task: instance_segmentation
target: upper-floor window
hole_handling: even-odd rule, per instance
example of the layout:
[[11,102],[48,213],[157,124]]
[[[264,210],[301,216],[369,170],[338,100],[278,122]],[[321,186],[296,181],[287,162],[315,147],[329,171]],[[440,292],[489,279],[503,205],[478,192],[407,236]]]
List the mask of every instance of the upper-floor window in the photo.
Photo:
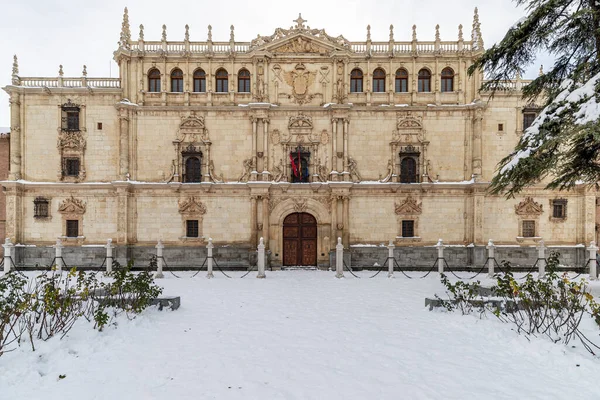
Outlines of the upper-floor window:
[[405,69],[401,68],[396,71],[395,84],[395,92],[401,93],[408,92],[408,73]]
[[226,70],[224,69],[218,69],[216,73],[216,92],[228,92],[228,74]]
[[72,105],[68,103],[62,106],[62,117],[61,126],[62,130],[67,131],[80,131],[80,109],[78,106]]
[[536,114],[532,112],[525,112],[527,113],[523,113],[523,130],[525,130],[530,127],[533,123],[536,117]]
[[552,218],[559,219],[564,219],[566,218],[566,214],[567,200],[565,199],[553,199],[552,202],[553,211]]
[[350,80],[350,91],[351,93],[355,93],[362,92],[363,90],[363,74],[361,70],[357,68],[351,71]]
[[183,92],[183,73],[180,69],[176,68],[171,73],[171,92]]
[[411,157],[404,157],[401,159],[400,172],[400,183],[418,183],[417,161],[415,157],[409,156]]
[[63,158],[63,176],[76,177],[78,177],[80,172],[80,158],[76,157],[67,157]]
[[196,92],[206,92],[206,76],[205,71],[201,69],[197,69],[193,74],[193,91]]
[[245,69],[241,69],[238,73],[238,92],[249,93],[250,91],[250,73],[249,71]]
[[148,91],[151,92],[160,92],[161,90],[161,76],[160,71],[157,70],[159,69],[153,68],[148,73]]
[[418,73],[418,92],[430,92],[431,90],[431,74],[429,70],[425,69],[421,69]]
[[309,172],[310,158],[311,154],[307,149],[303,148],[298,148],[291,152],[290,151],[290,155],[291,179],[292,183],[296,183],[309,182]]
[[199,156],[189,156],[185,161],[185,165],[184,182],[190,183],[195,182],[201,182],[201,161]]
[[454,72],[451,68],[447,67],[442,70],[441,75],[441,91],[444,92],[453,92],[454,90],[453,84],[454,80]]
[[385,79],[386,75],[384,70],[380,68],[378,68],[374,70],[373,75],[373,92],[385,92]]

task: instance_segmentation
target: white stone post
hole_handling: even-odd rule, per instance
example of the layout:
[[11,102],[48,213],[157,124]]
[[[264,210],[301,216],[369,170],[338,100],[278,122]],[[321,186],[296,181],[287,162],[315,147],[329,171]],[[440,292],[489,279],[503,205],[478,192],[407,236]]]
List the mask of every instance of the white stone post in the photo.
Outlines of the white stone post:
[[342,278],[344,277],[343,270],[343,253],[344,248],[343,246],[341,237],[338,237],[338,239],[336,247],[336,278]]
[[439,275],[444,273],[444,262],[443,264],[444,256],[444,249],[443,240],[440,238],[437,243],[435,247],[437,248],[438,254],[437,261],[438,271]]
[[163,269],[164,260],[163,257],[163,252],[164,246],[161,239],[159,239],[157,245],[155,246],[156,250],[157,262],[157,270],[155,274],[154,278],[164,278]]
[[214,246],[212,242],[212,238],[208,238],[207,251],[207,278],[210,278],[209,279],[214,277],[213,272],[213,250]]
[[106,273],[110,273],[112,272],[113,260],[113,250],[114,246],[112,244],[112,239],[108,238],[106,246],[105,244],[106,252]]
[[[597,272],[597,252],[599,248],[596,246],[596,242],[591,240],[590,245],[590,247],[586,249],[589,251],[589,271],[590,279],[592,280],[596,280],[598,279]],[[5,266],[6,264],[6,258],[5,260]],[[6,270],[6,265],[5,267],[5,272]]]
[[4,272],[5,274],[9,272],[12,268],[12,250],[15,246],[10,242],[10,238],[5,238],[5,242],[2,246],[4,249]]
[[544,241],[542,240],[541,239],[538,245],[538,257],[537,264],[538,262],[539,273],[538,278],[543,278],[545,275],[546,260],[545,257],[545,248]]
[[394,256],[394,249],[395,247],[392,240],[390,240],[388,247],[388,278],[394,278],[394,262],[393,264]]
[[487,244],[486,248],[488,251],[488,260],[487,258],[488,266],[488,275],[489,277],[493,277],[494,273],[495,261],[495,246],[492,240],[493,239],[489,239],[488,246]]
[[64,264],[64,262],[62,256],[62,250],[64,246],[62,245],[62,241],[59,239],[56,240],[55,249],[55,260],[56,270],[58,271],[62,271]]
[[258,273],[257,278],[266,278],[265,271],[265,249],[264,240],[262,236],[259,241],[258,250]]

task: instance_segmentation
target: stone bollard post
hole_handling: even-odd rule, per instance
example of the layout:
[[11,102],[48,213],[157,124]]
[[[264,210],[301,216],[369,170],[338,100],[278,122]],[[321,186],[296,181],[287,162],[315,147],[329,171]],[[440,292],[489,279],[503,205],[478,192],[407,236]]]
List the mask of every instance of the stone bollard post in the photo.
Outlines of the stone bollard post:
[[[592,280],[596,280],[598,279],[597,270],[597,252],[599,248],[596,246],[596,242],[591,240],[590,245],[590,247],[586,249],[589,251],[589,271],[590,279]],[[5,261],[5,266],[6,264],[6,259]]]
[[164,261],[163,256],[163,252],[164,246],[161,239],[159,239],[157,245],[155,246],[156,250],[157,262],[157,270],[155,274],[154,278],[164,278],[163,269]]
[[495,261],[495,246],[492,240],[493,239],[489,239],[488,246],[487,244],[486,248],[488,251],[488,257],[487,261],[488,265],[488,275],[489,277],[493,277],[494,273]]
[[110,273],[112,272],[113,262],[113,250],[114,246],[112,244],[112,239],[108,238],[106,246],[105,244],[106,252],[106,273]]
[[437,263],[438,269],[438,273],[443,275],[444,271],[444,249],[443,240],[440,238],[437,243],[435,247],[437,248],[438,254]]
[[545,275],[546,260],[545,257],[545,245],[543,240],[540,240],[540,241],[538,245],[538,261],[537,259],[539,271],[538,278],[543,278]]
[[388,278],[394,278],[394,249],[395,247],[392,240],[390,240],[388,247]]
[[62,257],[62,251],[63,247],[61,239],[57,239],[55,246],[55,260],[56,270],[61,272],[64,266],[64,261]]
[[259,241],[258,250],[258,273],[257,278],[266,278],[265,271],[265,249],[264,240],[262,236]]
[[210,278],[209,279],[214,277],[213,272],[213,250],[214,246],[212,242],[212,238],[208,238],[207,251],[207,278]]
[[10,242],[10,238],[5,238],[5,242],[2,246],[4,249],[4,272],[5,274],[9,272],[12,268],[12,250],[15,246]]
[[343,246],[341,237],[338,237],[338,239],[336,247],[336,278],[342,278],[344,277],[343,270],[343,253],[344,248]]

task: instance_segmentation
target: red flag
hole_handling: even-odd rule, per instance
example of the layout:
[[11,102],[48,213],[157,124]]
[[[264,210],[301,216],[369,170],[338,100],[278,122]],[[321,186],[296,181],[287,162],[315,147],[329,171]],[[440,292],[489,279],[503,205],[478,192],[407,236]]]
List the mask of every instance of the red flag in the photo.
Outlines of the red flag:
[[290,160],[294,176],[298,177],[298,169],[294,161],[292,154],[290,152]]
[[300,177],[300,181],[302,181],[302,165],[301,160],[300,149],[299,147],[297,148],[298,152],[298,159],[297,157],[298,163],[297,167],[298,171],[298,176]]

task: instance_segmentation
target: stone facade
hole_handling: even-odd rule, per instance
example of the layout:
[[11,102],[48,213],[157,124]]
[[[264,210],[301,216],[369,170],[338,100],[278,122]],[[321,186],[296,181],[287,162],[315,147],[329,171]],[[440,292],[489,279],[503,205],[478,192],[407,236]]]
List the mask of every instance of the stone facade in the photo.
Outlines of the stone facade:
[[64,78],[61,65],[57,78],[20,78],[16,57],[11,84],[5,87],[11,102],[10,176],[3,184],[7,195],[5,235],[15,242],[45,246],[62,236],[66,245],[99,244],[111,238],[116,246],[140,252],[162,239],[166,246],[181,249],[204,246],[209,236],[217,244],[251,251],[263,236],[274,266],[284,261],[284,218],[293,213],[309,213],[316,219],[315,264],[329,265],[329,254],[340,236],[345,246],[386,243],[392,238],[397,246],[430,248],[441,236],[447,244],[483,246],[492,237],[497,244],[530,246],[543,238],[548,245],[571,246],[596,239],[596,193],[582,186],[568,193],[544,191],[543,184],[526,190],[520,197],[508,200],[485,192],[499,161],[513,149],[523,131],[524,113],[536,107],[520,99],[521,78],[506,83],[506,89],[492,98],[478,91],[483,78],[479,73],[469,77],[466,70],[484,50],[477,12],[474,16],[471,37],[465,40],[461,24],[456,41],[441,41],[438,31],[434,41],[419,41],[415,26],[411,41],[396,42],[392,26],[387,42],[372,42],[368,26],[366,42],[355,42],[309,27],[300,16],[292,27],[246,42],[236,42],[233,25],[228,42],[213,42],[210,25],[206,42],[190,41],[187,25],[184,41],[168,41],[166,26],[160,41],[145,41],[142,25],[137,40],[133,40],[126,11],[119,46],[113,55],[120,66],[120,78],[88,78],[85,67],[80,78]]

